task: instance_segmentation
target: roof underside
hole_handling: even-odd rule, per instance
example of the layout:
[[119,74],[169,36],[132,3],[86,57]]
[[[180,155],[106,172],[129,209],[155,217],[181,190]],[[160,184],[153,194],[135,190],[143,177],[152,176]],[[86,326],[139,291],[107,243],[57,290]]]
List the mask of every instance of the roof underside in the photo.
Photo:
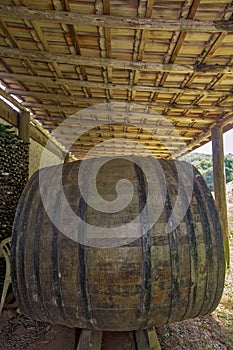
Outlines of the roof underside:
[[[211,128],[217,124],[222,125],[226,130],[232,127],[233,120],[233,8],[231,0],[214,1],[210,0],[152,0],[131,1],[109,0],[84,1],[70,0],[2,0],[0,6],[0,79],[7,90],[0,94],[17,96],[21,100],[19,105],[30,110],[41,124],[78,157],[83,158],[91,148],[97,145],[91,155],[126,154],[143,154],[145,149],[156,157],[171,158],[192,150],[208,140]],[[75,117],[66,119],[75,113]]]

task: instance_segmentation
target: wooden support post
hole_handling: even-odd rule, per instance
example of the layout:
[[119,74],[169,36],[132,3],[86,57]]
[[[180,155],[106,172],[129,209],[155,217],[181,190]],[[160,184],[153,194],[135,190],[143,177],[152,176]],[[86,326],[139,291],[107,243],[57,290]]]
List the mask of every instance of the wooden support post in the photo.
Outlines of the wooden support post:
[[141,330],[135,331],[135,336],[137,348],[139,350],[161,350],[161,347],[158,338],[157,334],[154,328],[146,330]]
[[73,161],[69,153],[67,153],[64,160],[64,163],[68,163]]
[[161,350],[161,348],[158,338],[157,334],[154,328],[153,329],[149,329],[148,332],[149,345],[149,349],[154,350]]
[[102,342],[102,331],[94,331],[83,329],[81,332],[80,338],[78,344],[77,350],[101,350]]
[[229,237],[228,232],[227,206],[226,199],[226,192],[225,175],[224,160],[223,137],[223,130],[221,126],[217,125],[212,129],[212,142],[213,164],[214,185],[215,199],[216,205],[219,212],[220,219],[222,226],[224,241],[225,252],[226,260],[227,267],[229,267],[230,261]]
[[15,127],[18,127],[18,113],[14,110],[8,105],[4,102],[5,101],[0,100],[0,117]]
[[30,116],[29,112],[24,111],[23,110],[19,116],[18,126],[19,132],[19,136],[26,142],[30,142],[29,125],[30,127]]
[[[18,116],[18,133],[21,138],[24,142],[30,143],[30,116],[29,112],[26,111],[22,111]],[[27,177],[29,177],[29,166],[28,164],[27,173]]]
[[137,347],[137,350],[148,350],[149,348],[149,343],[147,335],[145,330],[137,330],[139,331],[135,331],[135,339]]

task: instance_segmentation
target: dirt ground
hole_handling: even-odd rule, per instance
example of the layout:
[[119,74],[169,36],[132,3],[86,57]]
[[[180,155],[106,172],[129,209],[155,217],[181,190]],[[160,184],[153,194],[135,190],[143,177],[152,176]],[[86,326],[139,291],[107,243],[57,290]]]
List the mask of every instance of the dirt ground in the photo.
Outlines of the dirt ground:
[[29,319],[23,315],[17,314],[16,309],[8,309],[4,311],[0,320],[0,349],[3,350],[30,350],[34,349],[45,350],[73,350],[75,343],[75,329],[70,329],[66,327],[39,322]]
[[[230,234],[231,254],[231,267],[227,272],[224,292],[220,303],[217,309],[211,315],[204,317],[168,325],[157,329],[158,336],[162,350],[233,350],[233,181],[227,188],[228,210]],[[17,314],[15,308],[9,308],[4,310],[0,322],[0,350],[31,350],[35,349],[40,350],[76,350],[80,331],[64,327],[31,320],[22,315]],[[118,333],[104,332],[102,350],[137,350],[134,341],[133,332]]]

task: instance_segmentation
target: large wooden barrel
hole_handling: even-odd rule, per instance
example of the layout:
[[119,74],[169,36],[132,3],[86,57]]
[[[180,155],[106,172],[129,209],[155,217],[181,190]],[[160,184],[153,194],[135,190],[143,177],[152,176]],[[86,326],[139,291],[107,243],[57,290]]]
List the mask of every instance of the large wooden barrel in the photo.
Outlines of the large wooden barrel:
[[[204,315],[213,311],[219,303],[224,284],[225,264],[223,241],[220,223],[212,195],[198,171],[194,168],[193,187],[189,202],[186,183],[190,180],[185,163],[150,158],[156,180],[153,193],[149,193],[151,187],[146,181],[145,171],[137,164],[144,161],[141,157],[129,159],[118,158],[112,159],[105,158],[105,163],[99,171],[96,181],[99,193],[106,200],[116,200],[116,182],[125,177],[133,186],[132,201],[121,211],[108,213],[97,210],[83,200],[78,183],[81,160],[63,165],[62,179],[64,194],[74,213],[96,228],[97,237],[83,244],[79,239],[69,237],[54,224],[44,208],[41,196],[39,182],[39,172],[35,173],[29,181],[20,199],[13,227],[11,264],[13,288],[23,314],[36,319],[73,327],[101,330],[123,331],[141,329]],[[70,223],[67,219],[59,189],[55,187],[53,180],[61,166],[55,166],[42,169],[40,176],[43,196],[49,199],[52,192],[56,197],[54,213],[68,230]],[[130,242],[117,244],[117,236],[113,245],[100,246],[94,243],[102,240],[100,232],[103,227],[108,228],[111,235],[111,229],[125,224],[126,230],[131,229],[129,223],[143,211],[140,235],[129,232]],[[166,183],[165,203],[156,221],[151,227],[147,226],[147,212],[154,208],[146,208],[149,194],[157,201],[160,197],[161,188],[157,182]],[[178,197],[187,205],[187,209],[177,226],[169,232],[168,223]],[[90,175],[99,159],[85,160],[89,170],[85,175],[85,187],[89,196]],[[85,236],[85,225],[81,223],[74,227],[79,238]],[[183,173],[179,180],[179,170],[183,168]],[[158,173],[161,168],[164,178]],[[182,191],[179,195],[179,185]]]

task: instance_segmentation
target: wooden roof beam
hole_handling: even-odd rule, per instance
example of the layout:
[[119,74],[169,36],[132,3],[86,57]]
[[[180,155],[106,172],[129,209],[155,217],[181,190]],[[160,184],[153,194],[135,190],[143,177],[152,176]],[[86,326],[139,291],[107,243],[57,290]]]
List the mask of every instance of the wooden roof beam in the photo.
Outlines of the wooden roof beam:
[[[184,126],[172,126],[168,121],[165,125],[157,124],[152,122],[144,123],[146,122],[134,121],[130,122],[130,121],[126,122],[122,121],[117,121],[105,119],[101,119],[97,120],[84,118],[80,119],[76,118],[78,119],[72,122],[72,128],[78,127],[80,131],[83,126],[84,132],[87,132],[87,128],[91,128],[97,127],[102,125],[125,126],[138,127],[145,130],[146,132],[130,134],[135,137],[142,136],[153,136],[157,137],[155,132],[159,131],[164,130],[168,132],[172,132],[176,131],[176,135],[173,134],[173,136],[179,137],[178,131],[181,132],[189,132],[196,133],[203,132],[203,128],[199,128],[191,126],[190,127]],[[46,116],[46,120],[60,121],[61,123],[65,119],[56,117],[48,119]],[[100,133],[105,131],[102,129],[97,132]],[[63,133],[65,133],[66,127],[65,125]],[[121,132],[115,131],[116,135]],[[109,131],[110,133],[114,133],[114,131]],[[38,117],[37,119],[43,119]],[[152,129],[152,131],[148,130]],[[161,135],[162,137],[165,135]]]
[[[135,146],[129,147],[127,147],[120,149],[118,147],[114,148],[114,145],[109,145],[109,147],[101,147],[98,143],[98,146],[99,150],[94,150],[91,152],[100,153],[105,152],[103,151],[115,152],[119,153],[121,156],[124,151],[131,151],[135,154],[138,150],[140,153],[144,153],[143,146],[142,144],[142,149],[137,150]],[[167,149],[169,150],[162,149],[158,147],[150,148],[148,146],[144,146],[145,150],[151,151],[155,151],[163,153],[170,153],[172,150]],[[80,145],[79,147],[72,148],[72,152],[75,150],[79,150],[77,149],[90,151],[92,150],[92,146],[88,147],[88,146],[83,147],[85,146]]]
[[[50,48],[41,28],[37,21],[33,20],[32,19],[31,23],[33,27],[35,35],[36,35],[40,43],[40,44],[46,52],[50,52]],[[58,64],[57,64],[56,60],[52,60],[51,62],[54,72],[53,74],[59,78],[63,78],[63,75],[60,69]],[[68,87],[66,86],[61,86],[62,89],[69,94],[70,93]]]
[[[187,137],[188,136],[174,135],[161,135],[151,134],[147,133],[147,134],[132,132],[120,131],[96,130],[91,129],[88,133],[83,134],[76,140],[82,142],[91,142],[92,140],[105,141],[110,139],[119,138],[119,135],[127,141],[133,140],[126,136],[134,137],[133,141],[139,141],[144,143],[148,143],[153,145],[157,145],[158,143],[167,145],[183,145],[185,141],[189,141],[193,139],[191,136]],[[58,130],[56,132],[56,137],[61,138],[69,139],[69,137],[73,137],[74,134],[72,130],[64,132],[64,133]],[[141,138],[137,138],[141,136],[147,136],[147,139]]]
[[[186,152],[182,151],[177,152],[174,156],[174,158],[177,158],[192,151],[201,146],[205,144],[210,141],[211,135],[211,129],[209,129],[197,137],[192,140],[194,141],[192,141],[187,144],[187,149],[184,151]],[[232,114],[228,115],[227,113],[227,116],[222,119],[222,120],[218,122],[218,125],[224,128],[226,125],[231,124],[233,125],[233,116]],[[213,128],[216,123],[211,127]]]
[[[33,117],[31,115],[30,119],[33,123],[34,124],[29,124],[29,135],[31,138],[39,143],[44,146],[47,144],[49,138],[50,142],[48,145],[50,151],[57,155],[61,158],[66,153],[64,149],[62,149],[60,144],[56,143],[58,142],[48,134],[45,131]],[[0,114],[1,118],[2,118],[17,128],[19,128],[19,124],[20,118],[25,111],[21,111],[21,113],[18,113],[7,104],[4,101],[0,100]]]
[[[76,29],[74,25],[69,25],[68,23],[67,27],[69,31],[70,37],[73,44],[73,48],[76,54],[79,55],[81,54],[80,47],[79,49],[79,44],[76,33]],[[76,67],[77,72],[81,80],[87,80],[87,76],[85,68],[85,66],[81,65],[78,67]],[[70,8],[69,1],[67,0],[61,0],[62,7],[66,12],[70,12]],[[91,96],[91,92],[90,89],[86,88],[83,88],[83,90],[86,96],[87,97]],[[54,8],[56,9],[57,3],[56,1],[53,1]]]
[[[87,154],[88,150],[86,152],[84,151],[79,150],[75,152],[72,151],[78,159],[83,159],[85,156],[85,160],[86,159],[90,157],[110,156],[121,156],[133,154],[134,155],[143,156],[146,154],[142,152],[141,153],[137,152],[130,153],[130,152],[115,153],[115,151],[109,151],[111,152],[103,151],[99,153],[92,153],[89,155]],[[169,159],[171,158],[171,154],[169,152],[166,154],[161,154],[160,152],[156,151],[151,151],[150,154],[157,158]]]
[[[32,108],[36,109],[40,109],[52,111],[60,111],[68,113],[75,113],[79,112],[80,121],[77,117],[77,121],[84,122],[94,125],[100,125],[101,122],[105,124],[112,124],[110,123],[119,124],[128,124],[137,125],[140,127],[149,127],[158,128],[161,126],[154,123],[163,121],[161,122],[167,123],[165,129],[168,129],[170,125],[168,121],[172,119],[178,122],[187,122],[191,124],[200,122],[202,124],[211,124],[216,120],[213,118],[193,116],[175,116],[169,115],[166,117],[155,111],[148,113],[129,111],[122,112],[117,110],[107,111],[104,107],[103,109],[99,108],[91,107],[88,108],[88,112],[92,115],[108,117],[110,118],[115,117],[120,117],[124,118],[125,116],[131,118],[138,117],[142,119],[148,118],[148,123],[142,123],[139,121],[132,121],[124,122],[105,119],[85,119],[86,115],[85,108],[71,107],[60,106],[54,105],[50,105],[35,103],[34,104],[28,103],[24,103],[23,106]],[[189,130],[197,131],[201,131],[201,129],[189,126]],[[187,126],[176,126],[177,129],[187,130]],[[61,121],[65,118],[62,117],[56,119]],[[82,119],[82,110],[83,112],[84,119]]]
[[[161,143],[163,142],[167,144],[167,143],[172,142],[172,144],[183,145],[187,141],[189,141],[193,140],[193,136],[186,136],[178,135],[180,136],[174,135],[159,135],[155,134],[151,135],[148,134],[148,139],[141,140],[145,143],[148,143],[153,142],[151,143],[158,142],[158,139]],[[101,138],[99,135],[98,140],[103,141],[107,140],[113,137],[111,132],[106,132],[101,131],[102,135]],[[85,140],[89,141],[91,137],[83,135],[81,136],[81,140]],[[44,129],[52,129],[52,126],[44,125],[46,126],[43,126]],[[61,139],[66,138],[66,134],[66,133],[59,135],[63,138]],[[58,138],[59,134],[55,136]],[[69,137],[68,133],[67,137]],[[137,140],[136,137],[135,140]]]
[[[177,146],[174,146],[174,143],[171,147],[171,145],[165,145],[157,143],[157,144],[149,142],[146,145],[145,141],[141,140],[136,140],[141,144],[148,148],[149,149],[153,149],[157,148],[165,150],[177,150]],[[103,143],[103,141],[99,141],[98,138],[94,141],[98,141],[99,142],[83,141],[79,141],[75,142],[75,143],[72,148],[83,146],[93,147],[97,145],[100,146],[101,143]],[[126,144],[130,146],[130,143]],[[124,147],[124,144],[123,145]]]
[[47,84],[55,85],[66,84],[71,86],[80,87],[86,87],[104,89],[108,89],[127,90],[131,91],[135,90],[142,91],[156,91],[162,93],[182,93],[189,94],[211,96],[233,96],[233,92],[229,91],[219,90],[210,90],[187,88],[161,87],[151,86],[137,85],[115,84],[110,84],[95,82],[85,81],[81,81],[76,79],[60,78],[54,78],[24,74],[14,73],[0,72],[0,78],[8,80],[12,79],[12,80],[32,82],[33,84],[41,82]]
[[108,139],[104,140],[96,140],[95,139],[93,143],[87,142],[89,141],[74,143],[70,148],[70,149],[74,149],[83,147],[83,149],[88,148],[90,149],[95,147],[96,149],[97,147],[100,149],[104,147],[111,149],[111,147],[114,148],[114,144],[118,149],[119,145],[121,149],[130,148],[134,148],[134,149],[141,146],[142,147],[150,149],[158,149],[158,148],[164,151],[168,151],[166,150],[172,151],[176,151],[181,148],[182,148],[186,147],[185,146],[184,142],[182,146],[179,145],[170,147],[165,145],[166,146],[154,145],[146,144],[142,142],[124,142],[120,143],[121,139],[116,140],[117,142],[112,141],[112,139]]
[[100,67],[109,67],[117,69],[126,69],[130,70],[166,72],[174,73],[179,74],[177,73],[185,74],[190,73],[213,74],[221,73],[228,74],[233,74],[233,66],[231,65],[222,66],[217,64],[215,65],[199,64],[201,65],[189,65],[173,64],[169,63],[165,64],[137,61],[130,61],[117,59],[85,57],[85,56],[70,54],[60,54],[43,51],[35,50],[20,50],[15,48],[11,48],[4,46],[0,46],[1,57],[6,57],[20,59],[29,59],[33,61],[52,62],[56,62],[73,65],[80,65]]
[[[65,101],[70,102],[74,102],[77,104],[81,104],[83,108],[89,107],[90,103],[93,105],[105,103],[118,102],[125,102],[125,100],[119,99],[113,98],[115,99],[99,98],[92,98],[94,97],[89,98],[83,97],[82,94],[78,95],[68,95],[56,93],[49,93],[37,91],[20,90],[16,89],[11,89],[7,88],[5,93],[11,94],[22,97],[27,97],[25,96],[37,98],[41,100],[59,101],[60,102]],[[167,103],[142,101],[138,100],[134,102],[136,106],[137,105],[141,105],[147,107],[153,107],[159,109],[163,108],[183,110],[202,111],[209,111],[216,112],[220,113],[228,111],[233,111],[233,105],[225,106],[208,105],[188,104]],[[83,107],[86,102],[87,106]]]
[[208,21],[186,20],[151,19],[135,17],[132,18],[120,16],[100,15],[73,13],[64,11],[42,10],[31,9],[25,6],[9,6],[0,4],[0,12],[2,17],[15,18],[21,18],[30,20],[45,21],[57,23],[64,23],[74,25],[79,25],[98,26],[113,28],[123,28],[140,29],[164,31],[193,31],[213,33],[214,32],[233,32],[233,20]]
[[[111,56],[111,30],[112,29],[99,26],[98,29],[98,41],[101,59],[102,58],[104,59]],[[109,15],[110,13],[110,5],[109,0],[104,0],[106,1],[96,1],[95,4],[95,11],[97,15]],[[112,82],[112,71],[110,70],[105,66],[103,66],[101,70],[101,75],[102,73],[103,80],[105,83]],[[112,90],[106,90],[105,93],[107,98],[111,98],[112,96]]]
[[[173,64],[175,61],[178,55],[186,37],[187,33],[187,31],[181,31],[179,34],[177,39],[170,56],[168,63]],[[196,13],[198,7],[200,3],[200,0],[193,0],[191,3],[187,17],[188,20],[193,19]],[[164,73],[160,81],[160,82],[159,86],[163,86],[166,81],[168,76],[168,72],[164,72]],[[184,18],[184,12],[186,11],[186,7],[184,6],[183,10],[180,14],[180,18]],[[173,98],[174,103],[180,96],[179,92],[178,94],[177,93]],[[172,49],[173,44],[171,41],[169,50],[171,47]]]
[[[6,38],[5,40],[8,42],[11,47],[15,49],[20,51],[20,47],[19,43],[10,32],[5,22],[0,20],[0,28]],[[22,58],[28,71],[29,72],[35,75],[37,75],[37,73],[32,64],[31,63],[30,59],[27,57],[23,58]],[[1,61],[6,68],[8,72],[13,72],[13,71],[6,63],[3,59],[3,57],[1,57]],[[41,85],[45,90],[46,92],[46,87],[45,87],[42,82]],[[25,84],[22,82],[23,87],[25,87]],[[1,49],[0,51],[1,53]]]
[[[133,44],[132,61],[137,61],[141,60],[140,55],[143,51],[145,46],[146,40],[145,35],[146,31],[144,30],[137,29],[134,35]],[[143,0],[139,0],[138,2],[137,13],[137,17],[141,18],[145,17],[147,10],[146,12],[145,1]],[[133,84],[137,84],[140,77],[140,70],[135,70],[137,71],[131,71],[129,75],[129,83],[135,85]],[[127,100],[130,101],[134,100],[136,95],[136,91],[128,91],[127,96]],[[148,0],[150,1],[147,1],[147,7],[151,1],[152,0]]]
[[[39,120],[43,123],[45,120],[44,129],[49,128],[54,130],[57,126],[53,122],[61,123],[64,121],[64,117],[50,117],[42,115],[37,115],[37,120]],[[129,126],[130,123],[131,125],[132,126],[136,126],[140,127],[141,123],[131,122],[125,123],[125,124],[117,122],[110,121],[108,122],[101,120],[97,122],[93,121],[92,125],[91,126],[97,127],[104,123],[107,125],[124,125]],[[188,125],[188,126],[184,127],[187,129],[182,131],[188,133],[186,132],[192,133],[201,132],[203,128],[195,128],[199,130],[197,130],[196,131],[194,127]],[[182,121],[193,125],[194,121],[191,122],[191,117],[188,121],[187,117],[186,119]],[[158,124],[157,127],[155,125],[154,128],[156,130],[160,129],[159,128]],[[211,124],[211,122],[204,122],[204,124]],[[188,139],[193,139],[193,135],[192,137],[188,137]],[[212,124],[215,120],[216,119],[212,119]],[[166,129],[168,131],[172,131],[167,128]],[[181,116],[180,119],[184,119]],[[148,134],[144,134],[142,135],[146,135]],[[201,124],[203,124],[202,121]],[[176,127],[175,125],[174,128]]]

